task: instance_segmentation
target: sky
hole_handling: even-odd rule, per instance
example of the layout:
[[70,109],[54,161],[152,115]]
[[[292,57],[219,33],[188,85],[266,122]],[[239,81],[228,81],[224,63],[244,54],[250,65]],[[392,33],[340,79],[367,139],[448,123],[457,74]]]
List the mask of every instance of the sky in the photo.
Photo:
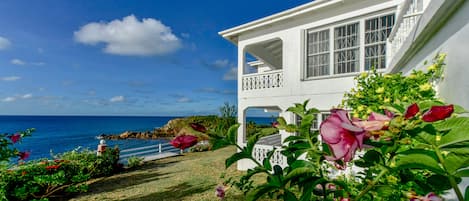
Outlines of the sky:
[[236,105],[237,95],[236,65],[237,61],[237,46],[219,36],[217,32],[309,2],[308,0],[270,1],[265,0],[253,1],[242,0],[234,1],[198,1],[126,0],[85,0],[75,1],[53,0],[1,0],[0,5],[0,115],[133,115],[156,116],[180,116],[218,114],[218,109],[225,101]]

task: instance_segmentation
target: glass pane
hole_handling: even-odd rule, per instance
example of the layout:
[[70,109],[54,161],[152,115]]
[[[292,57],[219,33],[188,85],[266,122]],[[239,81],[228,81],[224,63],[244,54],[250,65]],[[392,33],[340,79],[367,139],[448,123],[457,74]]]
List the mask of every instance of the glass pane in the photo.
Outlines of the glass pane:
[[[334,58],[334,73],[337,74],[356,72],[359,70],[359,24],[357,23],[342,26],[334,28],[334,51],[335,49]],[[367,26],[368,28],[373,25],[369,23]]]
[[324,75],[328,75],[329,73],[329,30],[324,30],[322,31],[309,33],[307,38],[308,48],[307,64],[306,73],[307,77],[311,77]]
[[383,16],[380,17],[369,19],[365,21],[366,26],[365,33],[365,70],[370,70],[372,66],[377,69],[385,68],[386,60],[386,41],[390,34],[392,30],[394,23],[394,14]]

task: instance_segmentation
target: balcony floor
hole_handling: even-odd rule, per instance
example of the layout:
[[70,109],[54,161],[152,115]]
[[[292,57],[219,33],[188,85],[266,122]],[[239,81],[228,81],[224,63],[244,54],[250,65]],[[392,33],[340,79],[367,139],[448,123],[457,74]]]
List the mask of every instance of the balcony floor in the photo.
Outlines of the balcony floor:
[[279,134],[274,134],[272,135],[266,136],[259,139],[257,143],[257,144],[264,145],[279,146],[283,145],[281,143],[281,135]]

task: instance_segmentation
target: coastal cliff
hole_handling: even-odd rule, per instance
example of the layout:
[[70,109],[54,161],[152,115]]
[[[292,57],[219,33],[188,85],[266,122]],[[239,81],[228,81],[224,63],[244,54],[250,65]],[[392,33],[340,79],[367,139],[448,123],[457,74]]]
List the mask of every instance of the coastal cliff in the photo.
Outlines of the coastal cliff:
[[147,131],[126,131],[122,133],[118,134],[102,134],[98,137],[105,139],[121,140],[128,139],[151,139],[172,138],[179,135],[192,135],[197,136],[201,140],[205,140],[209,137],[204,133],[199,132],[190,127],[190,123],[196,123],[202,125],[207,128],[214,128],[221,120],[221,118],[214,116],[188,116],[190,117],[176,118],[169,121],[162,127]]

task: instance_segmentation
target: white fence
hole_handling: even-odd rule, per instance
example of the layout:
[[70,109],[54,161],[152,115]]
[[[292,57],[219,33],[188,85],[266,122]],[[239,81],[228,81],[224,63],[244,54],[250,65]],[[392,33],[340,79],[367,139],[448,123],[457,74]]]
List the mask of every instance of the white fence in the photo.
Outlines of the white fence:
[[141,147],[133,148],[121,150],[120,153],[121,154],[119,158],[120,161],[123,162],[127,161],[128,158],[133,157],[145,157],[157,155],[167,153],[178,153],[181,151],[178,149],[173,147],[171,144],[167,143],[162,143],[158,144]]

